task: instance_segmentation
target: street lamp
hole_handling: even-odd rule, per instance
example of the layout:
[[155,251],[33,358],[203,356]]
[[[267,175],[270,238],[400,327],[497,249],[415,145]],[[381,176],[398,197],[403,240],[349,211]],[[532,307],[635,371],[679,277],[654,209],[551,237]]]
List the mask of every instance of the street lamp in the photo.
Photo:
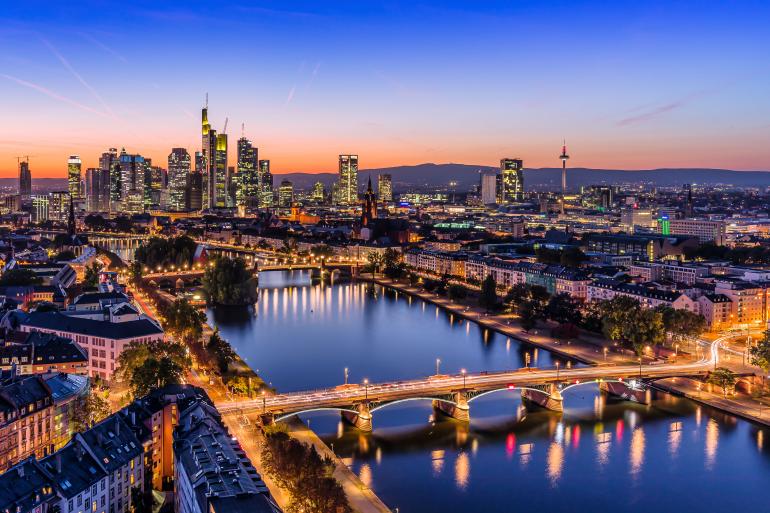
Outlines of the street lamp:
[[557,373],[556,378],[557,376],[557,381],[559,381],[560,369],[560,362],[558,361],[556,361],[556,367]]
[[641,380],[642,374],[642,358],[641,356],[638,358],[639,362],[639,377]]
[[607,358],[608,348],[606,346],[603,349],[604,359],[606,362]]
[[366,377],[364,380],[365,390],[365,400],[368,401],[368,389],[369,381]]
[[438,377],[439,373],[439,372],[441,360],[440,358],[436,358],[436,374]]
[[347,385],[348,383],[349,371],[348,367],[345,367],[344,370],[344,384]]
[[465,391],[466,385],[466,374],[467,372],[465,368],[461,369],[461,373],[463,377],[463,388]]
[[262,390],[262,394],[263,410],[263,414],[267,413],[266,412],[266,391],[264,390]]

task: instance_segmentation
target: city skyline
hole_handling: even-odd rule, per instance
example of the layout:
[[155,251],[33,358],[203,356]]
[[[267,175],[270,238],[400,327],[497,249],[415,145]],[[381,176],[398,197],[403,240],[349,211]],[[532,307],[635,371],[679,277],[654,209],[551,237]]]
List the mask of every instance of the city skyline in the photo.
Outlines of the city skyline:
[[[0,177],[18,176],[17,156],[29,155],[34,178],[66,176],[68,155],[80,155],[83,169],[97,167],[100,154],[114,146],[164,163],[172,148],[185,148],[192,155],[201,150],[199,111],[209,93],[213,126],[221,130],[229,117],[231,144],[227,165],[236,166],[235,143],[242,133],[272,161],[272,173],[337,171],[339,154],[360,154],[362,169],[435,162],[493,166],[505,155],[520,155],[530,168],[559,167],[558,150],[564,137],[574,151],[569,166],[611,169],[647,169],[661,167],[700,167],[751,170],[770,170],[770,150],[763,143],[770,134],[770,106],[760,100],[770,84],[768,71],[757,65],[752,53],[769,43],[760,21],[769,7],[760,3],[710,3],[695,9],[660,2],[637,7],[584,2],[553,5],[493,3],[469,7],[461,3],[376,6],[261,3],[257,6],[188,7],[170,4],[161,9],[153,4],[84,4],[69,7],[17,5],[6,8],[0,42],[15,49],[1,57],[0,90],[7,102],[0,138]],[[232,75],[201,77],[197,67],[215,57]],[[142,39],[129,36],[141,30]]]

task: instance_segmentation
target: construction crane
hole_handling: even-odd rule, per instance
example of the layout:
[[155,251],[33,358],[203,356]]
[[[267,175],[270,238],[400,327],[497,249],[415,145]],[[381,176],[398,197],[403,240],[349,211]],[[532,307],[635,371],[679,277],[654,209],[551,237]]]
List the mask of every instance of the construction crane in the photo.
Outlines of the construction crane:
[[245,123],[242,123],[242,133],[241,138],[245,138]]
[[17,165],[20,165],[21,160],[24,159],[28,164],[30,156],[28,155],[24,155],[26,156],[17,156]]

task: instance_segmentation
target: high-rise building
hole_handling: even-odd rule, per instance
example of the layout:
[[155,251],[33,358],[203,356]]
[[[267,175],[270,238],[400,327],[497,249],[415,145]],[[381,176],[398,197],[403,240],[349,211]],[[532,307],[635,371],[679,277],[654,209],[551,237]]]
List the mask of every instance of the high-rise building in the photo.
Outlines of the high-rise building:
[[187,209],[187,196],[188,184],[191,173],[191,160],[188,151],[184,148],[172,148],[171,152],[168,157],[168,174],[169,190],[167,209],[173,211],[183,211]]
[[85,190],[86,210],[90,212],[108,212],[110,207],[109,198],[109,193],[110,177],[109,170],[106,171],[100,168],[87,168],[85,178]]
[[392,178],[390,174],[382,174],[378,176],[378,193],[379,201],[384,202],[392,202],[393,200]]
[[343,205],[353,205],[358,203],[358,155],[339,155],[339,185],[340,189],[339,196],[339,202]]
[[195,155],[194,169],[191,173],[189,179],[189,184],[187,196],[187,209],[194,211],[200,211],[203,207],[203,183],[204,185],[203,175],[205,167],[205,159],[202,152],[196,152]]
[[77,202],[80,201],[82,197],[81,192],[81,169],[82,163],[80,157],[76,155],[71,155],[68,160],[68,190],[72,199]]
[[566,145],[566,141],[565,141],[562,148],[562,152],[559,158],[562,162],[561,186],[562,190],[562,196],[566,193],[567,186],[566,175],[566,166],[567,160],[571,157],[567,154]]
[[270,171],[270,160],[259,160],[259,171],[261,179],[261,185],[260,208],[268,208],[273,206],[273,177]]
[[237,141],[237,177],[236,204],[239,206],[244,206],[258,201],[260,194],[260,178],[258,154],[258,148],[254,147],[249,139],[242,137]]
[[292,182],[287,180],[283,180],[279,186],[278,197],[279,207],[286,208],[291,206],[293,202],[294,190]]
[[129,214],[144,212],[146,173],[147,163],[142,155],[134,154],[128,154],[127,154],[124,148],[119,156],[119,161],[121,173],[121,212]]
[[35,223],[41,223],[49,220],[49,203],[50,199],[48,194],[37,194],[31,196],[32,206],[31,220]]
[[102,194],[106,194],[107,198],[104,202],[105,204],[104,209],[114,213],[119,212],[121,207],[122,192],[121,179],[121,169],[117,149],[115,148],[111,148],[106,152],[102,153],[99,159],[99,167],[107,178],[103,180],[103,185],[106,189]]
[[492,205],[497,203],[498,197],[498,175],[486,173],[481,175],[481,182],[480,186],[481,190],[481,200],[484,205]]
[[232,201],[228,199],[229,193],[229,182],[227,161],[228,157],[228,148],[227,137],[225,133],[219,134],[212,128],[208,121],[208,110],[207,105],[202,110],[202,150],[205,161],[205,172],[203,176],[204,187],[203,196],[204,208],[221,208],[232,206]]
[[311,200],[316,203],[319,204],[323,203],[325,199],[325,191],[324,186],[322,182],[318,181],[313,186],[311,193]]
[[165,177],[166,173],[164,169],[158,166],[153,166],[151,159],[145,159],[144,174],[144,184],[143,207],[145,211],[160,209],[161,195],[166,182]]
[[227,135],[223,133],[216,136],[216,148],[215,171],[214,178],[215,182],[214,187],[214,207],[219,208],[224,208],[233,206],[229,196],[229,182],[230,182],[227,163],[228,151],[228,142]]
[[21,197],[22,202],[26,202],[30,200],[32,188],[32,182],[31,173],[29,167],[29,161],[27,156],[27,159],[19,162],[19,194]]
[[502,186],[501,191],[502,203],[507,204],[522,201],[524,190],[523,167],[523,163],[522,159],[505,158],[500,160]]
[[54,221],[62,223],[67,223],[69,216],[71,196],[68,191],[55,191],[50,193],[49,192],[48,213],[48,219]]

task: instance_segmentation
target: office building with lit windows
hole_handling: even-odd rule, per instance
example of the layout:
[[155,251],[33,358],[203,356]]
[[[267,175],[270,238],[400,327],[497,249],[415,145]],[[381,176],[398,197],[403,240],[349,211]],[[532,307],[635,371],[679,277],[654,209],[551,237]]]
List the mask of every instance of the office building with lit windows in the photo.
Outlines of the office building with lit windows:
[[187,210],[187,201],[186,199],[190,174],[191,160],[188,151],[184,148],[173,148],[168,157],[168,198],[167,209],[171,211],[182,211]]
[[69,157],[67,165],[68,173],[68,190],[71,197],[74,201],[79,201],[81,198],[81,169],[82,163],[80,157],[76,155],[73,155]]
[[358,203],[358,155],[339,155],[339,203],[343,205],[353,205]]
[[507,204],[522,201],[524,192],[523,163],[522,159],[510,158],[505,158],[500,161],[501,191],[502,204]]
[[393,200],[392,175],[388,174],[382,174],[378,176],[378,198],[380,202],[392,202]]

